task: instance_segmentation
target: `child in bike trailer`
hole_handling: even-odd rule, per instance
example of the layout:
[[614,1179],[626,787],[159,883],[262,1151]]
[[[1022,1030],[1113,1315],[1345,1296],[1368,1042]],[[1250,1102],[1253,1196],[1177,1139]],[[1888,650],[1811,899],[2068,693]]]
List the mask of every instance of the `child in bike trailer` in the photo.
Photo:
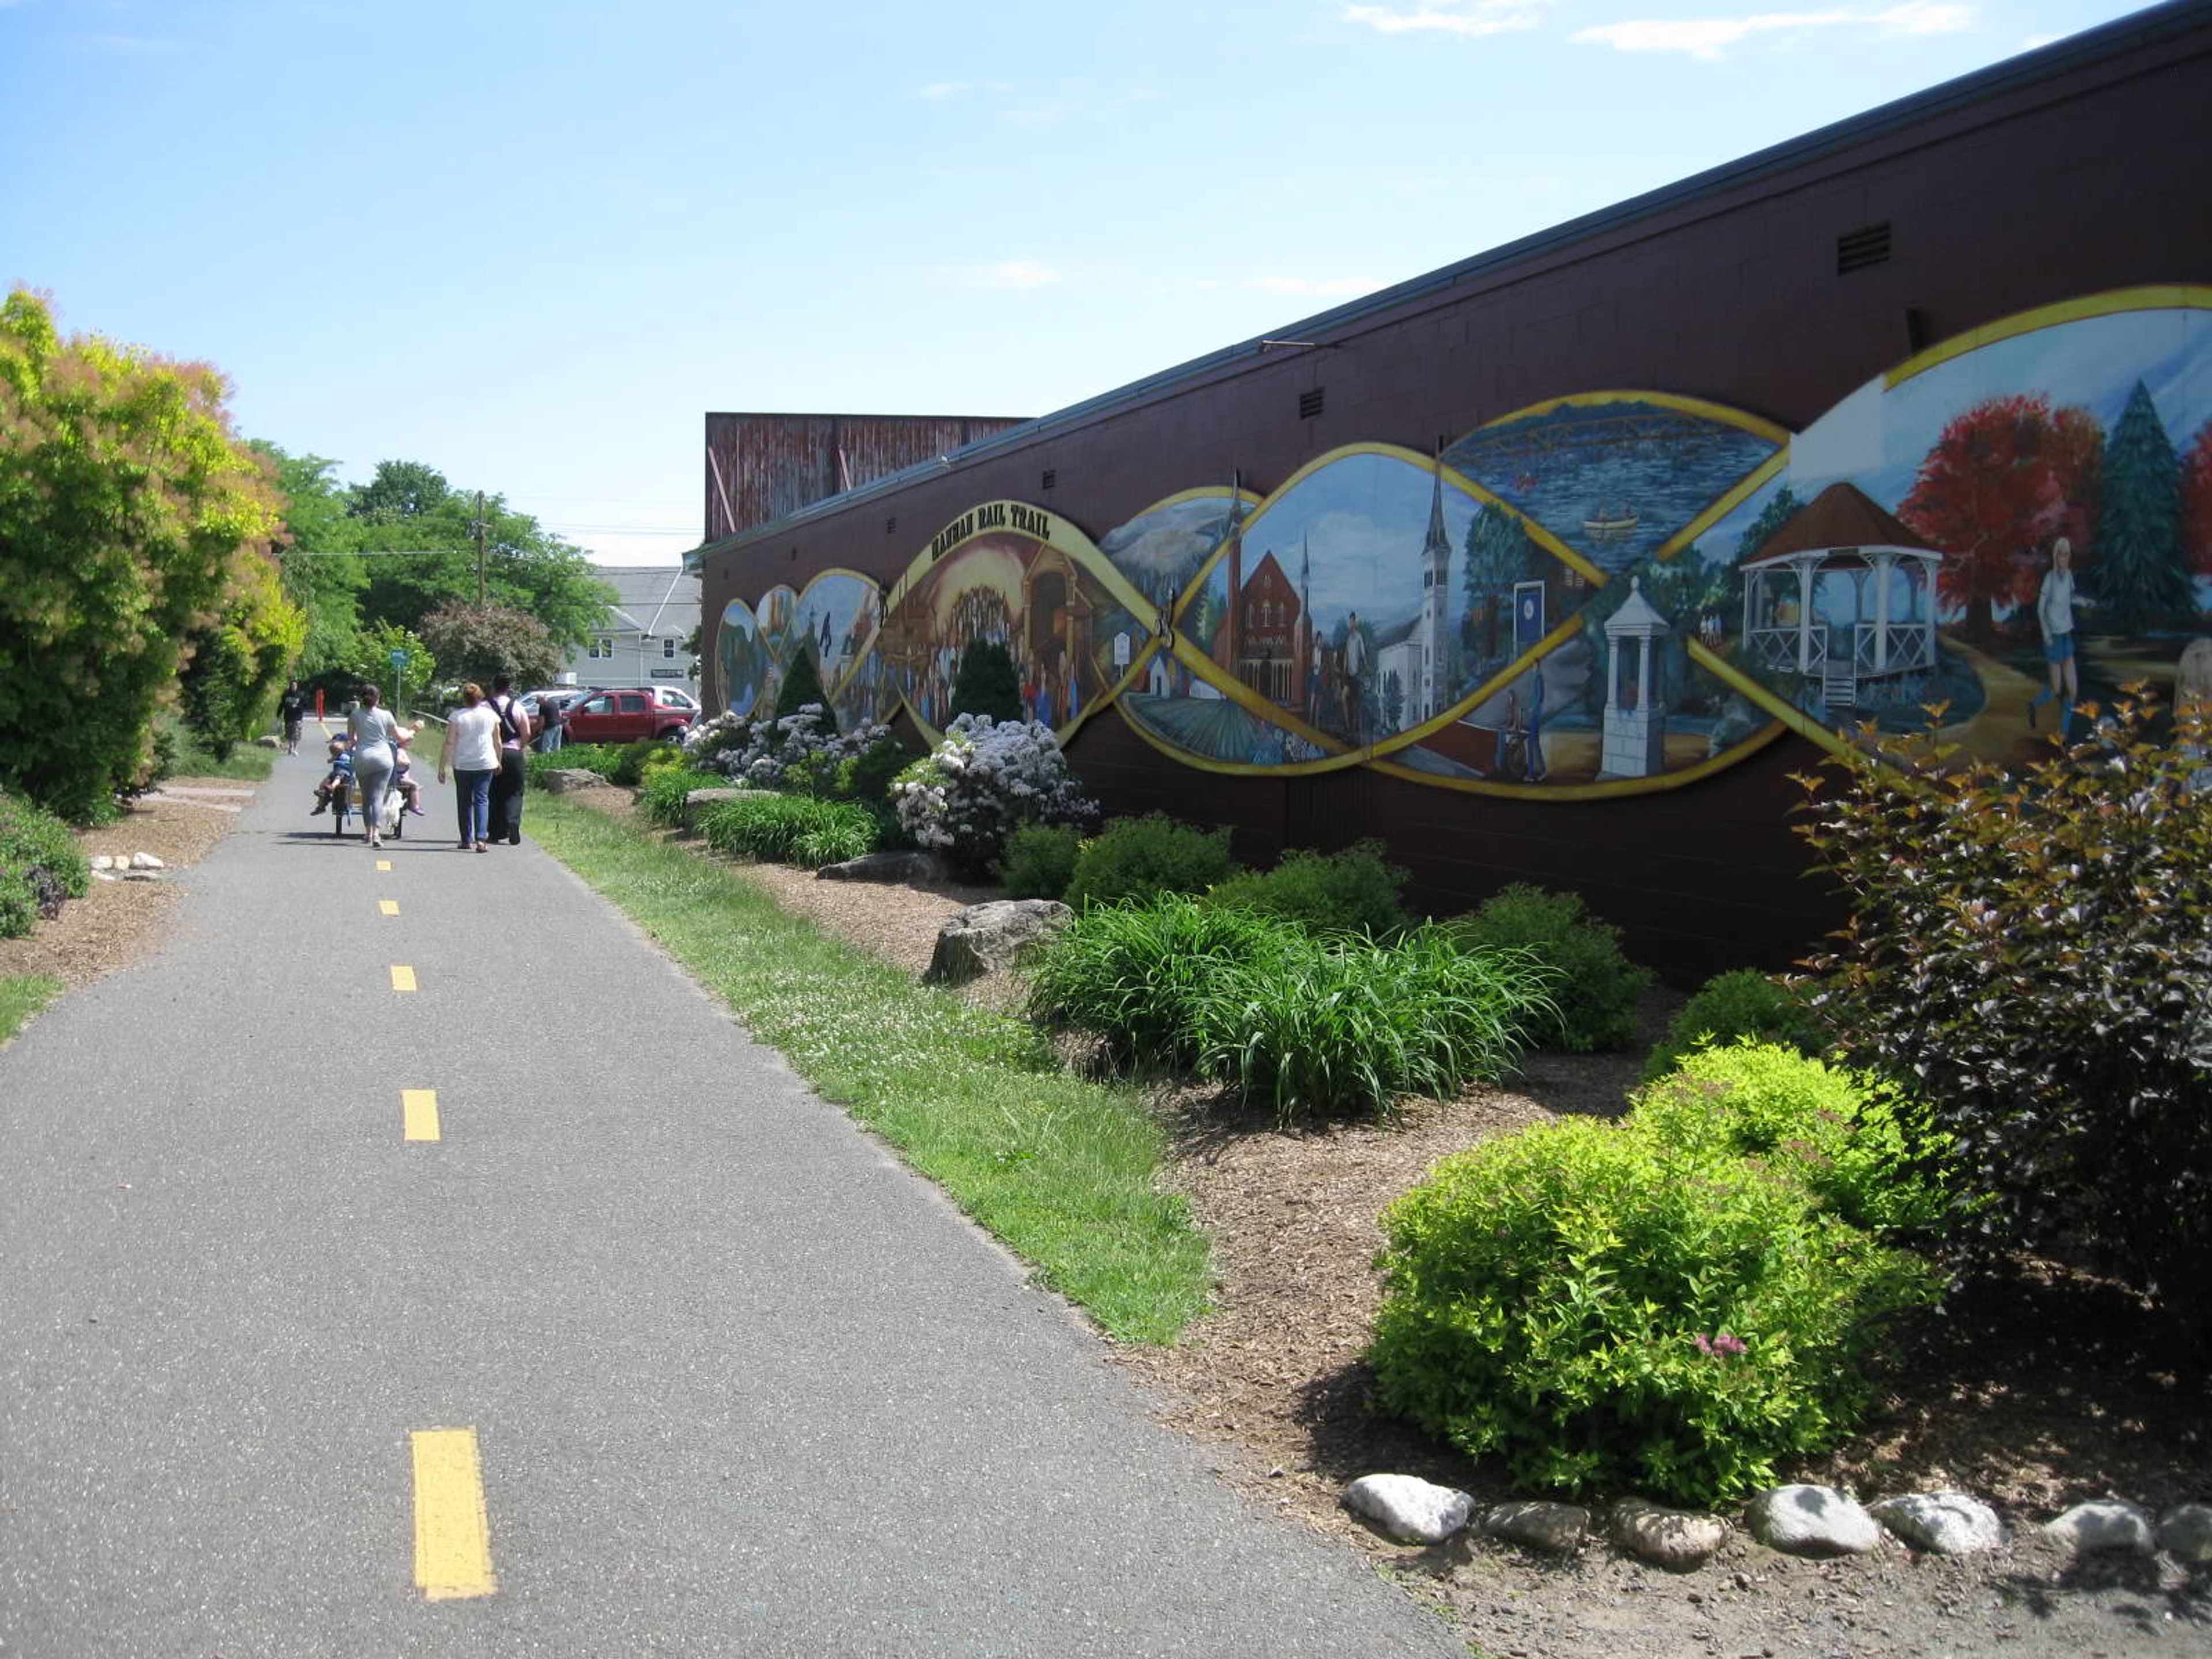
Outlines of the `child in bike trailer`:
[[354,777],[349,735],[341,734],[331,738],[328,747],[331,769],[314,789],[315,804],[310,816],[319,815],[331,809],[335,797],[342,809]]

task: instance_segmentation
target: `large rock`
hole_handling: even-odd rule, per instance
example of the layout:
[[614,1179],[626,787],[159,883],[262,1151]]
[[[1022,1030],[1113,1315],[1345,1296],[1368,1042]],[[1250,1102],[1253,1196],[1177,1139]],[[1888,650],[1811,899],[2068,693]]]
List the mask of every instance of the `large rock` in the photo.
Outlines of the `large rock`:
[[939,854],[916,850],[878,852],[822,867],[816,872],[818,879],[887,884],[934,884],[945,880],[948,873]]
[[1582,1507],[1560,1503],[1526,1500],[1492,1505],[1483,1516],[1482,1530],[1487,1536],[1506,1540],[1534,1549],[1556,1553],[1571,1551],[1580,1545],[1590,1527],[1590,1513]]
[[1427,1544],[1439,1543],[1466,1527],[1473,1513],[1474,1499],[1466,1492],[1403,1474],[1377,1474],[1360,1478],[1346,1487],[1340,1499],[1346,1508],[1372,1519],[1394,1536],[1407,1541]]
[[537,781],[547,793],[558,794],[604,787],[607,781],[599,774],[585,769],[547,769],[540,773]]
[[1024,949],[1064,927],[1073,915],[1067,906],[1051,900],[1029,899],[991,902],[967,908],[949,917],[941,927],[925,982],[957,986],[1012,966]]
[[2212,1506],[2203,1504],[2185,1504],[2168,1510],[2160,1520],[2157,1534],[2159,1547],[2185,1564],[2196,1566],[2212,1563]]
[[712,787],[690,791],[686,794],[682,814],[684,829],[686,833],[696,833],[704,815],[715,807],[755,793],[738,787]]
[[2100,1553],[2152,1554],[2157,1546],[2151,1514],[2139,1505],[2119,1500],[2102,1500],[2078,1504],[2047,1524],[2045,1531],[2080,1555]]
[[1993,1550],[2002,1545],[2005,1529],[1993,1509],[1966,1494],[1947,1491],[1887,1498],[1870,1506],[1869,1512],[1895,1535],[1913,1547],[1943,1555],[1960,1555]]
[[1782,1553],[1810,1557],[1829,1557],[1869,1553],[1880,1547],[1882,1528],[1863,1507],[1838,1488],[1808,1485],[1789,1485],[1762,1492],[1752,1502],[1746,1519],[1750,1530],[1759,1541]]
[[1638,1498],[1627,1498],[1613,1505],[1608,1531],[1615,1545],[1643,1559],[1671,1570],[1686,1571],[1701,1565],[1722,1547],[1728,1535],[1727,1522],[1713,1516],[1665,1507]]

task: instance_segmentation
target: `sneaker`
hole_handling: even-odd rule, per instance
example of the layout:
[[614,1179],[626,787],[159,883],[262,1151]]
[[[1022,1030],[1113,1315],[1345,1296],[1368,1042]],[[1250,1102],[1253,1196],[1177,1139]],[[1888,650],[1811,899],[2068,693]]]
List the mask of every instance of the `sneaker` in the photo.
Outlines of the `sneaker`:
[[319,816],[324,814],[328,809],[328,801],[318,801],[311,812],[310,816]]

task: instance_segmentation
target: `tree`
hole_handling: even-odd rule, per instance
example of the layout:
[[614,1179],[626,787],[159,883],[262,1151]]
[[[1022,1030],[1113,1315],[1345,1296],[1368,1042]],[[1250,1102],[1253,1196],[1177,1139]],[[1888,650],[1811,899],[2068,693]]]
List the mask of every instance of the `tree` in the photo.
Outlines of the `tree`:
[[537,618],[507,606],[447,605],[422,618],[418,632],[449,682],[474,682],[488,689],[499,673],[510,674],[518,687],[551,684],[560,672],[563,656]]
[[1465,538],[1463,589],[1468,603],[1462,635],[1479,672],[1503,661],[1507,653],[1501,643],[1501,623],[1509,611],[1512,585],[1528,575],[1536,550],[1520,519],[1501,507],[1485,502],[1471,520]]
[[2185,621],[2195,613],[2193,584],[2183,555],[2181,464],[2144,384],[2138,380],[2102,454],[2100,508],[2097,519],[2094,592],[2100,606],[2096,619],[2100,627],[2127,634]]
[[276,560],[264,557],[242,561],[216,621],[192,635],[180,690],[185,723],[222,762],[237,742],[249,736],[298,657],[307,635],[307,617],[284,594]]
[[783,678],[774,706],[774,718],[781,720],[811,704],[820,707],[829,734],[836,731],[836,715],[829,705],[811,647],[801,647]]
[[209,365],[179,362],[89,335],[61,339],[46,301],[19,289],[0,310],[0,780],[61,815],[82,820],[100,816],[150,768],[155,713],[174,692],[190,635],[215,623],[230,599],[252,586],[279,527],[276,500],[262,465],[230,431],[223,378]]
[[349,516],[380,523],[398,522],[427,516],[455,497],[444,475],[426,465],[414,462],[380,460],[370,482],[353,489],[347,509]]
[[289,535],[277,554],[285,592],[307,616],[307,637],[295,670],[303,679],[329,684],[350,673],[362,655],[357,641],[362,595],[368,582],[362,559],[347,556],[360,542],[360,525],[349,516],[349,492],[331,476],[337,463],[316,455],[292,456],[274,444],[257,440],[249,446],[273,468]]
[[1022,704],[1018,678],[1006,647],[996,641],[979,639],[969,643],[961,656],[951,696],[947,722],[963,714],[985,714],[996,722],[1024,720],[1028,715]]
[[2094,521],[2104,434],[2088,410],[2072,407],[2054,410],[2041,395],[2008,395],[1986,399],[1952,420],[1923,462],[1917,480],[1898,511],[1902,521],[1945,554],[1938,575],[1938,595],[1945,604],[1966,611],[1966,631],[1987,639],[1995,634],[1994,609],[2033,603],[2045,568],[2043,549],[2063,533],[2079,551],[2088,547],[2087,527]]
[[1777,492],[1741,538],[1736,556],[1737,564],[1757,557],[1759,551],[1787,520],[1795,514],[1802,503],[1786,483]]

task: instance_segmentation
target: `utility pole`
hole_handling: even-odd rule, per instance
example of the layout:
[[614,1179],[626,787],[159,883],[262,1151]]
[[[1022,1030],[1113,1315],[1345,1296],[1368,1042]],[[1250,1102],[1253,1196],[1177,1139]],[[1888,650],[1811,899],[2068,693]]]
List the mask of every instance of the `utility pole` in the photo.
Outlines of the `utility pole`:
[[486,606],[486,543],[488,524],[484,517],[484,498],[482,490],[477,493],[477,510],[471,526],[477,547],[477,602],[479,611]]

